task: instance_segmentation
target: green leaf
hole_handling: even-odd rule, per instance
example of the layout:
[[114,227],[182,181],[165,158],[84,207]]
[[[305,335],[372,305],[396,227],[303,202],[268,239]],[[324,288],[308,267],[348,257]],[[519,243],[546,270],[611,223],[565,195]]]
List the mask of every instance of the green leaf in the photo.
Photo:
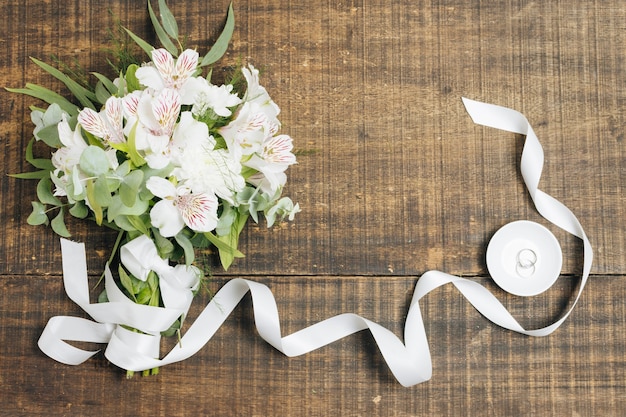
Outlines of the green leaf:
[[51,222],[51,226],[54,232],[63,237],[69,238],[71,236],[69,232],[66,227],[64,220],[64,210],[61,208],[59,212]]
[[170,241],[170,240],[162,236],[156,228],[152,228],[153,235],[154,241],[156,245],[160,256],[165,259],[170,258],[174,251],[174,245]]
[[173,43],[168,35],[165,31],[163,27],[158,20],[155,14],[151,5],[150,1],[148,1],[148,8],[150,17],[154,28],[158,38],[164,48],[174,56],[178,56],[178,49],[174,43]]
[[98,79],[111,95],[117,94],[118,90],[118,89],[112,81],[105,76],[99,73],[95,72],[91,73]]
[[9,174],[7,175],[14,178],[23,179],[40,179],[44,178],[49,177],[49,171],[45,170],[40,170],[38,171],[29,172],[23,173],[13,174]]
[[95,195],[95,189],[93,180],[88,180],[86,183],[87,198],[89,202],[91,208],[94,213],[96,223],[101,226],[103,219],[103,211],[101,206],[97,202]]
[[31,60],[47,72],[65,84],[67,87],[74,95],[84,107],[89,107],[96,111],[93,101],[96,101],[96,97],[94,93],[85,88],[56,68],[35,58],[31,57]]
[[52,183],[49,177],[45,177],[47,178],[42,178],[39,182],[37,186],[37,197],[41,203],[56,206],[61,206],[62,204],[60,200],[53,195],[51,187]]
[[224,54],[228,48],[229,43],[233,33],[235,24],[233,7],[231,2],[229,6],[226,22],[223,30],[213,46],[203,58],[200,64],[200,67],[206,66],[212,64],[220,59]]
[[96,98],[99,103],[104,104],[105,104],[108,99],[112,95],[104,86],[100,81],[96,85],[95,90]]
[[190,240],[184,235],[182,231],[175,236],[176,242],[182,247],[184,252],[185,258],[185,263],[188,267],[193,263],[195,256],[194,248]]
[[135,289],[131,278],[126,272],[120,264],[118,267],[118,272],[122,286],[126,289],[131,298],[137,303],[138,301],[136,297],[135,296]]
[[86,218],[88,214],[88,209],[86,205],[85,205],[83,201],[78,201],[69,209],[69,213],[73,216],[77,218],[82,219]]
[[144,158],[139,154],[136,148],[135,140],[136,136],[136,132],[138,120],[133,127],[132,127],[127,139],[127,153],[132,163],[136,167],[140,167],[147,163]]
[[144,222],[139,216],[135,215],[130,215],[126,217],[129,222],[135,229],[143,234],[144,234],[149,236],[149,232],[148,228]]
[[148,56],[152,59],[152,52],[155,48],[145,41],[136,35],[131,31],[125,28],[124,29],[140,48],[144,50]]
[[102,207],[108,207],[112,202],[111,192],[110,192],[107,178],[103,175],[101,175],[94,181],[94,196],[97,203],[99,205]]
[[28,217],[26,222],[30,225],[35,225],[48,224],[48,218],[46,214],[46,209],[44,205],[39,202],[34,202],[33,200],[32,205],[32,209],[33,207],[32,213]]
[[159,10],[164,29],[171,38],[178,39],[178,28],[177,23],[175,18],[167,6],[165,0],[159,0],[158,2],[159,6]]
[[139,199],[137,195],[135,195],[135,201],[131,205],[127,205],[123,203],[120,195],[114,195],[110,204],[108,207],[107,216],[107,220],[110,222],[114,221],[119,216],[127,216],[131,215],[135,216],[139,216],[145,213],[149,206],[149,202]]
[[120,186],[120,194],[121,200],[127,207],[132,207],[136,202],[140,187],[143,182],[143,172],[139,170],[134,170],[124,177],[122,184]]
[[79,160],[79,165],[82,171],[88,175],[97,177],[109,171],[109,162],[104,150],[99,147],[90,144],[82,153]]
[[135,74],[139,66],[135,64],[132,64],[128,66],[125,77],[127,88],[128,93],[138,90],[142,89],[141,85]]
[[60,106],[62,110],[69,114],[71,116],[76,116],[79,112],[78,107],[60,95],[48,89],[35,84],[27,83],[25,87],[26,88],[18,89],[7,88],[6,90],[10,92],[28,95],[32,97],[37,98],[46,102],[49,104],[56,104]]
[[242,258],[246,256],[238,250],[236,246],[237,242],[235,242],[235,246],[233,246],[233,242],[231,240],[230,235],[217,237],[212,232],[204,233],[205,237],[218,249],[219,254],[221,263],[224,269],[227,270],[230,265],[231,265],[235,258]]
[[26,161],[32,165],[37,168],[42,169],[49,171],[53,171],[55,168],[50,159],[43,158],[35,159],[32,152],[32,147],[34,142],[34,138],[29,141],[26,148],[25,155]]
[[47,126],[41,129],[37,133],[37,137],[49,146],[53,148],[61,148],[62,144],[59,137],[58,129],[58,125],[50,125],[52,126]]
[[136,297],[136,303],[145,305],[149,303],[152,297],[152,290],[147,286],[140,291],[138,293]]

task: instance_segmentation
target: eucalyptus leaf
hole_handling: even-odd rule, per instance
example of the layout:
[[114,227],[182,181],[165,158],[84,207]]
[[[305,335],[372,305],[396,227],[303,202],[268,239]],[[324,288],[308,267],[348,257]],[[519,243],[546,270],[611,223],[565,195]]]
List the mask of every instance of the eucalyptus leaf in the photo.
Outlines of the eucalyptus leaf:
[[58,129],[58,125],[53,125],[44,127],[38,131],[35,135],[37,139],[43,141],[47,145],[53,148],[61,148],[62,144],[59,137]]
[[137,45],[146,52],[148,56],[152,59],[152,52],[155,48],[128,29],[124,28],[124,29]]
[[101,74],[96,72],[92,72],[92,73],[107,90],[110,94],[108,95],[112,95],[117,94],[118,90],[114,83],[109,79],[105,76]]
[[145,220],[142,220],[140,216],[134,215],[127,215],[127,220],[132,224],[135,229],[136,230],[142,233],[142,234],[149,235],[149,232],[148,227],[144,221]]
[[148,9],[151,20],[156,34],[164,48],[174,56],[178,56],[178,49],[164,29],[158,20],[151,5],[150,1],[148,1]]
[[99,82],[96,85],[95,90],[96,98],[99,103],[103,104],[107,101],[110,96],[111,98],[111,93],[104,87],[103,83]]
[[39,182],[37,186],[37,197],[41,203],[55,206],[59,206],[62,204],[59,199],[54,196],[51,189],[52,183],[49,177],[45,177],[47,178],[42,178]]
[[201,67],[213,64],[222,57],[228,48],[229,43],[233,33],[235,24],[233,7],[231,2],[229,6],[226,22],[223,30],[216,42],[209,51],[203,58],[200,64]]
[[58,104],[61,108],[64,111],[70,115],[77,115],[79,112],[79,108],[59,94],[39,85],[27,83],[25,88],[17,89],[7,88],[6,90],[10,92],[22,94],[37,98],[46,102],[49,104]]
[[54,232],[63,237],[69,238],[71,236],[69,232],[66,227],[64,220],[64,210],[61,208],[58,213],[50,223],[52,228]]
[[97,299],[98,303],[105,303],[109,301],[108,298],[106,291],[106,289],[100,292],[102,293],[99,294]]
[[69,213],[73,216],[77,218],[82,219],[86,218],[88,214],[88,209],[86,205],[85,205],[83,201],[78,201],[69,209]]
[[122,201],[122,197],[119,195],[113,195],[108,207],[107,216],[107,220],[111,222],[115,221],[118,216],[139,216],[143,214],[148,210],[149,204],[148,202],[140,199],[135,194],[135,200],[131,205],[127,205]]
[[109,171],[109,161],[104,150],[94,145],[90,145],[83,151],[79,160],[79,165],[82,171],[88,175],[97,177]]
[[134,170],[125,176],[120,186],[120,196],[122,201],[126,206],[131,207],[135,204],[139,193],[139,189],[143,182],[143,172],[140,170]]
[[162,236],[156,228],[152,228],[153,235],[155,244],[156,244],[158,252],[161,257],[165,259],[170,258],[174,251],[174,246],[170,240]]
[[73,80],[61,71],[46,63],[35,58],[31,57],[32,61],[47,72],[65,84],[83,106],[96,110],[93,101],[97,100],[95,94],[83,87],[77,82]]
[[49,176],[50,172],[46,170],[41,170],[37,171],[23,173],[13,174],[7,174],[11,177],[21,179],[38,179],[45,178]]
[[48,224],[48,218],[46,214],[46,208],[42,203],[33,201],[31,204],[33,209],[31,213],[26,220],[29,225],[35,225]]
[[111,194],[109,190],[108,181],[105,175],[101,175],[94,181],[94,196],[97,203],[102,207],[108,207],[112,202],[112,198]]
[[170,37],[177,39],[178,37],[178,28],[176,20],[171,12],[167,6],[165,0],[159,0],[158,2],[159,6],[159,10],[164,30],[165,30]]
[[[114,217],[113,222],[117,227],[125,231],[130,232],[136,232],[137,230],[130,221],[129,221],[127,216],[123,215],[118,215]],[[109,211],[110,213],[110,209],[109,207]]]
[[31,139],[27,145],[25,152],[25,157],[26,161],[32,165],[37,168],[42,169],[49,171],[53,171],[55,168],[50,159],[40,158],[34,158],[32,150],[34,139]]

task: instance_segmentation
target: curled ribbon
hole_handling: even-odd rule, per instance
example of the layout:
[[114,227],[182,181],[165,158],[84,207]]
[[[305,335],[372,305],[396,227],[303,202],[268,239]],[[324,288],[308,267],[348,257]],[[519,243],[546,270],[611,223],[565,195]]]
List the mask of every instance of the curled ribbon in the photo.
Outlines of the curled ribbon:
[[[186,272],[169,266],[166,261],[154,258],[156,251],[148,237],[143,241],[133,240],[122,248],[122,262],[134,274],[144,277],[153,269],[171,290],[164,290],[164,308],[138,305],[127,299],[115,284],[107,266],[105,283],[110,302],[90,305],[89,300],[84,245],[62,239],[64,285],[69,297],[88,313],[96,322],[76,317],[52,317],[46,326],[39,341],[40,350],[58,361],[75,365],[83,362],[97,352],[82,350],[68,344],[66,340],[107,343],[105,356],[114,364],[128,370],[141,371],[184,360],[197,352],[209,341],[247,292],[251,294],[257,331],[264,340],[289,357],[302,355],[362,330],[370,331],[391,371],[401,385],[408,387],[429,380],[432,374],[432,366],[426,334],[418,301],[431,291],[448,283],[452,283],[482,315],[501,327],[530,336],[545,336],[555,331],[568,317],[581,295],[589,275],[592,262],[591,246],[578,220],[567,207],[538,188],[544,157],[541,145],[526,118],[517,111],[464,98],[463,103],[475,123],[527,136],[521,158],[522,176],[538,212],[547,220],[583,241],[584,257],[581,284],[573,304],[556,322],[544,328],[525,330],[490,291],[476,282],[438,271],[428,271],[418,279],[407,315],[404,332],[404,343],[389,330],[356,314],[347,313],[335,316],[283,337],[276,303],[270,289],[265,285],[245,279],[232,279],[221,288],[171,351],[159,360],[159,332],[165,330],[178,318],[185,315],[189,307],[193,279],[179,277]],[[132,332],[121,325],[140,329],[143,333]]]

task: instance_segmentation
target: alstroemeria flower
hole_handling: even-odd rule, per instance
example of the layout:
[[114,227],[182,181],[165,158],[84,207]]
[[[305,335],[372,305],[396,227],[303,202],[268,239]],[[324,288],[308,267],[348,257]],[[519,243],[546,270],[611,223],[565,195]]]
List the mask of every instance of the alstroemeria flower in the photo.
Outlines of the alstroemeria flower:
[[151,168],[158,169],[166,167],[170,162],[177,166],[183,165],[184,161],[181,157],[184,150],[189,147],[194,148],[208,148],[212,149],[215,145],[215,140],[209,135],[209,131],[207,125],[194,119],[191,112],[186,111],[181,113],[180,120],[176,125],[173,132],[172,137],[165,148],[159,153],[149,153],[144,157]]
[[86,131],[97,137],[102,139],[105,144],[112,143],[122,143],[126,141],[123,131],[123,120],[122,99],[112,96],[107,99],[103,110],[99,113],[89,108],[85,108],[78,114],[78,122]]
[[152,64],[145,65],[138,69],[135,74],[140,83],[157,91],[165,89],[173,89],[179,92],[183,104],[193,104],[194,98],[198,90],[200,78],[193,77],[198,65],[199,54],[196,51],[188,49],[182,52],[175,61],[173,57],[167,50],[160,48],[152,51]]
[[253,65],[249,64],[247,68],[242,68],[242,72],[247,82],[247,89],[244,98],[245,102],[256,104],[271,122],[278,125],[279,124],[277,116],[280,112],[278,105],[271,99],[267,91],[259,82],[259,72]]
[[[67,120],[66,114],[62,114],[62,120],[58,123],[58,127],[59,138],[63,146],[52,154],[51,161],[55,168],[52,178],[56,186],[54,193],[57,196],[67,196],[67,185],[75,182],[75,188],[76,194],[80,194],[80,184],[81,176],[79,170],[74,168],[79,164],[81,155],[88,145],[83,138],[79,128],[72,131]],[[59,178],[59,172],[63,174]]]
[[216,115],[223,117],[230,117],[233,112],[229,109],[242,103],[242,101],[237,95],[232,93],[233,85],[223,85],[219,86],[210,84],[209,82],[202,78],[203,82],[195,97],[195,101],[192,110],[193,114],[197,116],[204,116],[210,108]]
[[135,132],[135,145],[137,150],[142,151],[146,154],[160,154],[166,150],[173,132],[181,108],[180,95],[174,90],[170,89],[166,89],[153,98],[150,94],[143,94],[137,103],[136,114],[137,120],[132,120],[127,126],[128,134],[130,133],[129,126],[137,124]]
[[261,155],[255,153],[244,165],[255,169],[260,172],[249,178],[249,182],[253,183],[266,192],[272,195],[281,187],[286,183],[286,176],[284,172],[289,166],[296,163],[296,157],[291,151],[293,148],[292,139],[287,135],[279,135],[267,138],[263,144]]
[[150,217],[152,225],[158,228],[162,236],[167,237],[175,236],[186,226],[197,232],[209,232],[216,228],[218,218],[217,213],[218,201],[215,195],[203,193],[193,194],[187,186],[175,186],[169,181],[161,177],[154,176],[147,179],[146,186],[156,197],[162,198],[153,207],[150,212]]
[[62,119],[58,124],[58,128],[59,138],[63,146],[53,153],[51,160],[57,170],[56,172],[61,171],[68,175],[79,162],[81,154],[88,146],[81,134],[80,129],[71,130],[65,114],[63,114]]
[[265,138],[273,136],[277,133],[280,127],[280,123],[277,117],[280,111],[279,107],[273,102],[265,88],[259,84],[258,71],[251,65],[246,68],[241,68],[248,85],[244,98],[244,104],[238,109],[235,120],[218,130],[225,140],[229,150],[235,157],[240,158],[244,155],[251,155],[260,151]]

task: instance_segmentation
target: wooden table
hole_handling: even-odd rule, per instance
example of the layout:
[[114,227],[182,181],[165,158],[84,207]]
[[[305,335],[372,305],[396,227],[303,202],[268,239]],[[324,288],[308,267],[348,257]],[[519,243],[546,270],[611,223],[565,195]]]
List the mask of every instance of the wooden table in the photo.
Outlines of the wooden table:
[[[4,416],[148,415],[153,416],[229,415],[254,416],[451,416],[622,415],[626,407],[626,293],[625,208],[626,6],[619,0],[551,2],[501,1],[490,2],[357,0],[348,2],[244,0],[235,2],[236,30],[228,53],[215,70],[247,61],[262,69],[262,81],[282,110],[283,131],[294,138],[300,163],[290,169],[286,193],[303,207],[295,221],[273,229],[250,224],[242,236],[241,249],[247,256],[226,272],[214,265],[213,291],[232,277],[247,277],[270,286],[277,299],[285,335],[342,312],[356,312],[401,335],[414,284],[425,271],[435,269],[470,278],[490,288],[524,326],[539,327],[553,322],[570,303],[581,275],[582,253],[580,241],[553,227],[536,213],[518,172],[523,137],[474,125],[462,107],[461,96],[511,107],[526,114],[543,145],[546,157],[540,187],[572,209],[589,235],[595,255],[591,279],[569,320],[550,337],[534,338],[503,330],[481,316],[451,285],[437,289],[421,302],[434,365],[432,380],[404,389],[390,373],[369,333],[362,332],[303,356],[288,359],[257,337],[249,297],[197,356],[162,369],[160,376],[130,378],[100,355],[77,367],[59,364],[41,353],[35,344],[47,320],[54,315],[86,316],[63,291],[59,240],[48,228],[27,226],[36,183],[6,176],[28,169],[22,153],[33,132],[28,110],[37,100],[0,91],[0,140],[5,154],[0,183],[2,219],[0,262],[0,395]],[[75,60],[89,71],[106,72],[107,29],[114,26],[114,16],[140,36],[154,42],[144,1],[130,0],[56,2],[37,0],[3,0],[1,24],[0,85],[12,88],[35,82],[68,93],[27,59],[30,55],[50,62],[52,53],[66,63]],[[546,224],[562,243],[564,260],[561,279],[550,290],[536,297],[520,298],[503,293],[488,277],[484,258],[488,240],[499,227],[522,218]],[[190,44],[202,51],[215,40],[223,23],[228,2],[169,1]],[[98,276],[116,236],[87,222],[70,222],[73,239],[86,242],[90,274]],[[193,303],[192,314],[197,314],[210,297],[203,295]]]

